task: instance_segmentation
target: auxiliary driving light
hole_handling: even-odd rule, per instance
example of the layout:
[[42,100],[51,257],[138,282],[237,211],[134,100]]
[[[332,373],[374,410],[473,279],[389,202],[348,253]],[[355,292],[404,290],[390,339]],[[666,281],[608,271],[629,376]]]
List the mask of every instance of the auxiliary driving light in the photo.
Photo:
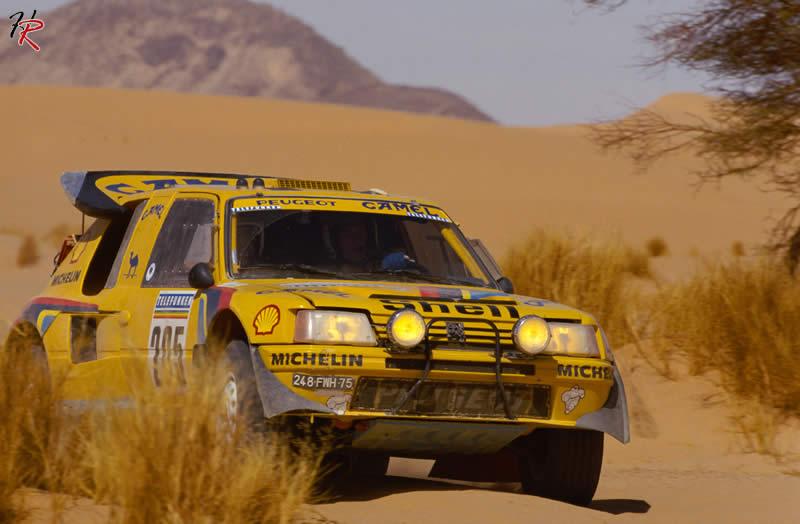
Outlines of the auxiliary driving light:
[[513,339],[518,349],[530,355],[535,355],[542,352],[547,348],[551,338],[551,333],[547,322],[540,317],[533,315],[529,315],[523,317],[518,320],[513,329]]
[[387,324],[387,333],[391,342],[395,345],[404,349],[409,349],[419,345],[425,336],[426,328],[425,322],[422,316],[412,309],[406,308],[395,312],[390,318]]

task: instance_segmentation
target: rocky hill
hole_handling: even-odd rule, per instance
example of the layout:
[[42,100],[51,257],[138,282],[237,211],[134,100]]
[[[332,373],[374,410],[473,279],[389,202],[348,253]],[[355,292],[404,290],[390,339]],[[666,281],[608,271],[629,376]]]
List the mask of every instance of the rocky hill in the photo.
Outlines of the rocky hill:
[[245,96],[258,96],[353,105],[487,121],[491,119],[461,96],[439,89],[387,84],[300,20],[266,4],[257,4],[244,0],[78,0],[60,8],[39,14],[45,19],[46,28],[30,35],[43,48],[39,54],[20,48],[9,38],[0,41],[0,84],[45,84],[153,89]]

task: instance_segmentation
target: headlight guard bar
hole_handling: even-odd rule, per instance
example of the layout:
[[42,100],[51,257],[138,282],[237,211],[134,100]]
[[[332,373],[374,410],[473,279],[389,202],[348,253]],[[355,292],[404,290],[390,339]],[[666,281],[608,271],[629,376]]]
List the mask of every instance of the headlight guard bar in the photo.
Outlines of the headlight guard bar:
[[[428,378],[432,365],[432,349],[429,334],[430,328],[435,324],[439,323],[456,322],[463,323],[466,319],[458,317],[437,317],[427,321],[423,343],[425,359],[425,366],[419,379],[414,383],[410,389],[403,394],[397,404],[392,410],[393,415],[397,414],[404,406],[417,392],[421,386]],[[500,330],[492,320],[474,318],[467,321],[472,322],[479,322],[488,325],[494,334],[495,375],[497,390],[501,398],[505,415],[510,420],[516,420],[516,416],[511,411],[510,404],[502,381],[502,362],[503,352],[500,339]]]

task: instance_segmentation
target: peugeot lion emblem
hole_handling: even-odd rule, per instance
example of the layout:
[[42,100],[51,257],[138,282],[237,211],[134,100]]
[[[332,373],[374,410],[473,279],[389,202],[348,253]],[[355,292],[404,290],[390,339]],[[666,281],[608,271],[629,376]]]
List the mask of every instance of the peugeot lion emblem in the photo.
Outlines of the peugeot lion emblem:
[[447,322],[446,324],[447,336],[448,340],[452,342],[465,343],[465,331],[463,322]]

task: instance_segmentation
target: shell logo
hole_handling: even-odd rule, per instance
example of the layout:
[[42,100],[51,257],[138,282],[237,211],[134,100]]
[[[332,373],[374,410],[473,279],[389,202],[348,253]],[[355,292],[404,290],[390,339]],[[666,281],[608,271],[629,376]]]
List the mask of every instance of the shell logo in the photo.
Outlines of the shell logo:
[[273,333],[274,329],[280,321],[280,313],[279,308],[275,305],[268,305],[261,309],[256,315],[253,322],[253,326],[255,330],[256,335],[268,335]]

